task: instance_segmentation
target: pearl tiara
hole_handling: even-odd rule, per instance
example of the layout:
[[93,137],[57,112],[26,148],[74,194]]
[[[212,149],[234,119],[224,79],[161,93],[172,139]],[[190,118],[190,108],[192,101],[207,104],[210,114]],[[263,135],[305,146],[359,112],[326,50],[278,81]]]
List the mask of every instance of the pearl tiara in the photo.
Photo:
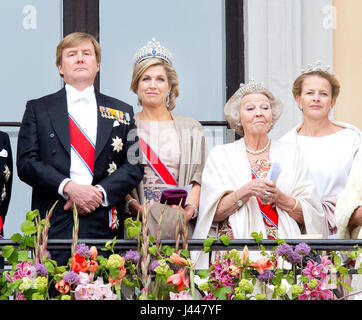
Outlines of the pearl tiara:
[[317,60],[314,66],[310,64],[307,65],[306,68],[301,70],[301,74],[304,74],[309,73],[315,71],[322,71],[328,73],[332,75],[336,75],[335,74],[333,71],[329,71],[331,70],[331,67],[328,65],[324,67],[321,65],[321,61],[319,60]]
[[153,40],[149,41],[148,41],[147,45],[144,46],[138,50],[135,54],[133,58],[133,66],[135,66],[140,62],[148,58],[152,58],[154,57],[163,59],[171,65],[173,64],[174,59],[172,54],[168,49],[163,46],[154,38],[151,39]]
[[245,84],[241,83],[238,90],[235,93],[235,95],[239,97],[243,97],[246,93],[258,93],[267,90],[263,84],[261,83],[255,82],[254,80],[250,80],[249,82]]

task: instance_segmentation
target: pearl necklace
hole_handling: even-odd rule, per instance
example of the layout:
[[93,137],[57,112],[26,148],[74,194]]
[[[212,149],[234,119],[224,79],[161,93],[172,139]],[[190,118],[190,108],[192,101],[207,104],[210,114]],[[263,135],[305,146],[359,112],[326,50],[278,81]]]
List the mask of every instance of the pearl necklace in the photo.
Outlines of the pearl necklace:
[[266,151],[270,144],[271,140],[272,139],[269,139],[267,145],[263,148],[259,150],[254,151],[247,148],[245,144],[245,147],[247,152],[251,154],[256,155],[260,154]]

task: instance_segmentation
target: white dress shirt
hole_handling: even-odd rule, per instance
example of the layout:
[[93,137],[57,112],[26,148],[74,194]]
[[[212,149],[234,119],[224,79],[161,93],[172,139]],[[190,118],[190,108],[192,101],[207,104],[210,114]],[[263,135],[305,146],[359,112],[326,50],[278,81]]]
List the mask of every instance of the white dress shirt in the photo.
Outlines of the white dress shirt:
[[[82,91],[79,91],[67,83],[65,86],[67,100],[68,112],[81,128],[95,147],[96,144],[97,128],[97,104],[93,85]],[[67,196],[63,194],[63,189],[66,183],[71,180],[79,184],[86,185],[91,185],[93,178],[93,176],[83,162],[72,148],[70,151],[71,156],[70,177],[63,180],[59,186],[58,193],[67,199]],[[102,205],[108,205],[105,190],[99,185],[96,186],[103,192],[104,198]]]

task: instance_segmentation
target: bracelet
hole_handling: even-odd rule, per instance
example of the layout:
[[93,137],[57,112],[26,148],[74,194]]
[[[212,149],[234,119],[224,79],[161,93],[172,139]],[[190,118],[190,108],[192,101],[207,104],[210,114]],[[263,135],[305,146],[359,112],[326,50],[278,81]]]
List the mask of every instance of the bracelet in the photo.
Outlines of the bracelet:
[[195,219],[198,215],[199,211],[196,205],[191,202],[189,202],[185,204],[185,208],[187,206],[192,206],[194,210],[194,212],[191,218],[191,219]]
[[133,201],[138,201],[136,199],[132,198],[130,198],[126,203],[126,207],[129,212],[130,212],[129,208],[129,204]]
[[296,197],[295,199],[295,204],[293,208],[291,209],[289,213],[291,214],[294,213],[294,212],[297,207],[299,203],[299,201]]

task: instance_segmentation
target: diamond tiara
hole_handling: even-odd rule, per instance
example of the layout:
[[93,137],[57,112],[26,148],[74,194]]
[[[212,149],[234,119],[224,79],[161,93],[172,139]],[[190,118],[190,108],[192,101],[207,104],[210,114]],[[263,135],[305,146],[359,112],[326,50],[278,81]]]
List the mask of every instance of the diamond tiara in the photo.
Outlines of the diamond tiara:
[[332,71],[330,71],[331,67],[328,65],[323,67],[320,60],[317,60],[314,66],[310,64],[307,65],[306,68],[301,70],[301,74],[304,74],[309,73],[315,71],[321,71],[326,72],[332,75],[334,75],[336,74]]
[[154,57],[163,59],[171,65],[173,64],[174,59],[172,54],[168,49],[163,46],[154,38],[151,39],[153,40],[149,41],[148,41],[147,45],[144,46],[138,50],[135,54],[133,58],[133,66],[135,66],[140,62],[148,58],[150,58]]
[[239,97],[243,97],[246,93],[256,93],[261,92],[267,90],[263,84],[261,83],[255,82],[254,80],[250,80],[249,82],[245,84],[241,83],[239,88],[235,93],[235,95]]

